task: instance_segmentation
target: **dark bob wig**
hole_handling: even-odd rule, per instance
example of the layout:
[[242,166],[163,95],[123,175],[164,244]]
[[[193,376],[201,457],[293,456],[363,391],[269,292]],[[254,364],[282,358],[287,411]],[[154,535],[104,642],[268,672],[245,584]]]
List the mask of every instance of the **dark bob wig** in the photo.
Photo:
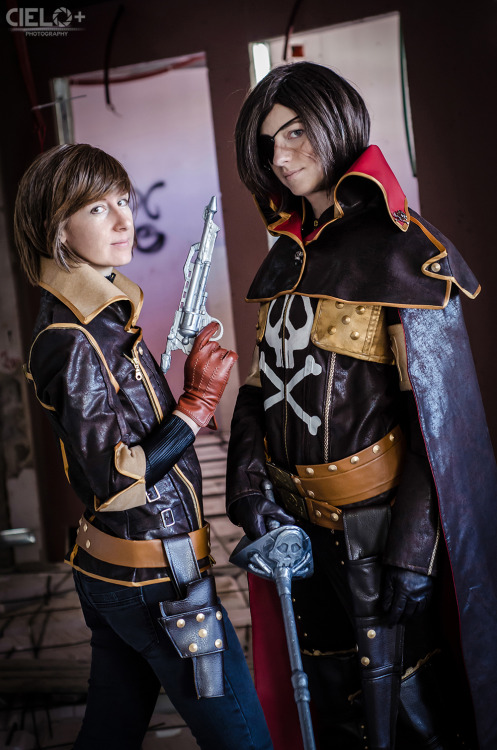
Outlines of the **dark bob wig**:
[[283,210],[290,208],[293,196],[266,167],[258,147],[258,138],[262,123],[276,103],[294,110],[303,124],[308,138],[324,169],[324,188],[330,191],[338,180],[366,148],[369,140],[370,120],[366,106],[361,96],[347,81],[329,68],[310,62],[300,62],[277,67],[265,76],[248,95],[242,107],[236,126],[235,135],[238,171],[242,181],[261,203],[267,203],[268,196],[280,196],[279,208]]

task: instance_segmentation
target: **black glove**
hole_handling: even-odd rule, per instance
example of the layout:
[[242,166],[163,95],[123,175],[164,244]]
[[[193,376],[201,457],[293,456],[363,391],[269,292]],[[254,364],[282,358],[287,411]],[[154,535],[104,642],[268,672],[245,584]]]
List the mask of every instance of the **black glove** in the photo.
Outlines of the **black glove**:
[[230,515],[237,525],[241,526],[244,530],[249,539],[254,540],[264,535],[269,530],[266,525],[270,519],[275,519],[282,525],[291,525],[295,523],[295,519],[289,515],[278,505],[265,498],[263,494],[252,494],[238,499],[232,505],[230,509]]
[[392,625],[403,622],[424,610],[431,596],[434,584],[434,579],[427,575],[395,566],[386,565],[384,576],[382,602],[384,610],[388,613],[388,624]]

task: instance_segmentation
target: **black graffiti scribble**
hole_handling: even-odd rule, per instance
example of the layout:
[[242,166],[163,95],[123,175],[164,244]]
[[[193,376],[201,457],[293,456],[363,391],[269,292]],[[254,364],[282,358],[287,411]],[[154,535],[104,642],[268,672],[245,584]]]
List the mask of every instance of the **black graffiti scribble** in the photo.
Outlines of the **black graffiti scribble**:
[[139,200],[139,206],[144,209],[148,217],[154,220],[158,219],[160,216],[160,209],[156,208],[155,210],[150,207],[149,202],[152,193],[156,190],[163,187],[166,185],[165,181],[157,181],[151,185],[145,193],[136,190]]
[[166,239],[166,235],[150,224],[144,224],[136,228],[137,250],[144,253],[154,253],[160,251],[164,246]]
[[[155,253],[161,250],[166,243],[167,235],[156,227],[153,223],[145,222],[136,227],[137,246],[137,250],[144,253]],[[136,191],[138,202],[138,208],[142,208],[145,212],[148,218],[154,221],[158,220],[161,215],[160,207],[151,208],[150,199],[153,192],[158,189],[165,187],[165,181],[157,181],[150,186],[146,192]]]

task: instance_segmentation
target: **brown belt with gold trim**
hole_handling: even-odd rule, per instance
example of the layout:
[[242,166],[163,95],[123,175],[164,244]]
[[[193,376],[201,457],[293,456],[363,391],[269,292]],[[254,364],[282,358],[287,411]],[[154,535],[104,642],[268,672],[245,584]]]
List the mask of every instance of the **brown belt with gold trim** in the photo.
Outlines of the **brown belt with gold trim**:
[[315,465],[296,465],[298,474],[294,475],[269,462],[267,464],[268,472],[277,492],[278,497],[283,507],[293,515],[307,520],[318,525],[333,529],[343,529],[343,523],[341,507],[374,497],[398,485],[400,479],[405,451],[405,443],[400,427],[397,426],[383,438],[374,444],[351,456],[330,463]]
[[[123,539],[109,535],[99,530],[83,517],[80,522],[76,541],[79,547],[95,558],[111,564],[135,568],[163,568],[169,565],[161,539],[139,541]],[[189,532],[197,560],[201,560],[210,556],[210,527],[208,523],[201,529]]]

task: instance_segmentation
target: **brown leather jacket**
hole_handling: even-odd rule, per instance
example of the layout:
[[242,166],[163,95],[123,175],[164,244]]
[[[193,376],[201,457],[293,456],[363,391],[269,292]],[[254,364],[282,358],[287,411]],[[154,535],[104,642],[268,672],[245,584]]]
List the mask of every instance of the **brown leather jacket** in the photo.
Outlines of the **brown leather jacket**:
[[[141,328],[137,324],[143,300],[141,289],[117,271],[114,284],[86,264],[66,273],[51,260],[43,260],[41,284],[43,291],[27,368],[28,378],[33,380],[37,397],[44,408],[60,442],[67,478],[85,506],[84,516],[102,531],[124,539],[143,540],[156,539],[201,528],[203,524],[201,501],[201,473],[195,451],[189,447],[169,473],[147,491],[145,483],[146,458],[140,443],[176,406],[165,378],[143,340]],[[136,569],[112,565],[92,557],[76,545],[65,560],[74,567],[94,576],[118,581],[128,585],[164,580],[167,576],[164,568]]]

